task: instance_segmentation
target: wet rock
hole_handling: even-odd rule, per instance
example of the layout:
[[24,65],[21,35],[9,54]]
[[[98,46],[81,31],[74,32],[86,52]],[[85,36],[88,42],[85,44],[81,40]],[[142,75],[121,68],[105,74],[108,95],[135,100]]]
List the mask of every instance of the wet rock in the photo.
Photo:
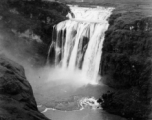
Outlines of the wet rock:
[[39,112],[37,106],[33,93],[31,86],[27,80],[25,76],[24,70],[23,67],[16,63],[6,58],[5,56],[1,55],[0,56],[0,119],[8,120],[6,119],[13,120],[49,120],[44,115]]

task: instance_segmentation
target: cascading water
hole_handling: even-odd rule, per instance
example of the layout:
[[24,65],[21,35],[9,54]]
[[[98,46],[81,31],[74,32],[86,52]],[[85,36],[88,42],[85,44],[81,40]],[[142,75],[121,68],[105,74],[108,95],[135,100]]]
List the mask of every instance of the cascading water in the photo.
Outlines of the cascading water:
[[70,13],[68,14],[69,20],[64,21],[54,26],[53,33],[53,41],[51,45],[49,50],[48,57],[49,58],[50,53],[54,46],[55,54],[55,66],[57,66],[65,70],[73,71],[74,72],[78,70],[80,71],[86,81],[91,84],[95,84],[98,83],[98,75],[100,63],[102,52],[102,45],[104,40],[105,32],[108,28],[109,25],[107,20],[111,14],[113,9],[114,8],[106,8],[102,7],[94,9],[95,8],[82,8],[74,7],[70,6],[71,10],[74,15],[73,18]]

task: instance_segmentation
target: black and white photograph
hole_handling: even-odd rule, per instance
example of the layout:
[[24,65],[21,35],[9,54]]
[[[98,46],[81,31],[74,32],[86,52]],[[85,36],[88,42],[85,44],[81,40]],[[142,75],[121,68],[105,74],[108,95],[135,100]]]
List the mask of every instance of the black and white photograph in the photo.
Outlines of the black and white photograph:
[[152,0],[0,0],[0,120],[152,120]]

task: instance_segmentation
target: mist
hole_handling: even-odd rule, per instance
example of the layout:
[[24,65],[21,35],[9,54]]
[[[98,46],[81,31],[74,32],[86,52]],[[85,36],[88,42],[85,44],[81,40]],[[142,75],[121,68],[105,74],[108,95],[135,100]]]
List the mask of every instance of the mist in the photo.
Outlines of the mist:
[[[77,70],[75,71],[71,71],[63,69],[59,67],[55,67],[50,65],[46,65],[43,56],[38,56],[39,58],[39,63],[44,63],[40,65],[39,65],[34,57],[37,55],[37,51],[31,45],[33,42],[20,39],[16,37],[12,37],[13,35],[9,32],[3,31],[3,34],[0,34],[0,54],[4,55],[8,58],[14,61],[23,66],[25,71],[25,75],[27,79],[30,83],[32,87],[34,94],[35,97],[38,104],[44,104],[47,106],[54,106],[51,104],[53,104],[52,100],[58,100],[63,101],[63,99],[67,99],[65,100],[71,99],[71,97],[79,95],[82,96],[86,96],[90,97],[95,96],[98,98],[100,97],[101,93],[107,90],[107,86],[106,86],[101,83],[97,85],[88,83],[88,79],[83,75],[81,71]],[[99,79],[101,79],[100,77],[99,75]]]
[[[81,112],[82,108],[85,109],[86,106],[89,106],[91,108],[89,113],[94,115],[94,111],[92,111],[93,108],[98,110],[96,103],[97,99],[101,97],[102,93],[106,92],[109,88],[101,82],[97,84],[94,83],[93,80],[89,80],[86,76],[87,75],[82,72],[82,70],[76,70],[74,69],[73,71],[56,66],[48,64],[46,64],[48,49],[49,45],[46,45],[41,42],[25,37],[19,37],[22,33],[13,31],[15,30],[10,28],[8,29],[4,27],[0,29],[0,54],[4,55],[8,58],[23,66],[24,67],[26,79],[28,80],[32,87],[34,95],[39,111],[40,111],[46,115],[47,113],[52,114],[50,110],[54,109],[58,113],[54,114],[54,116],[55,117],[61,116],[61,112],[64,111],[71,111],[67,114],[63,116],[66,120],[67,116],[71,116],[70,120],[73,118],[75,119],[79,118],[79,112],[80,113],[82,112],[80,118],[82,118],[88,114],[88,111],[87,111]],[[103,79],[99,76],[98,75],[97,79],[97,81]],[[99,118],[100,117],[98,113],[97,113]],[[77,112],[74,111],[78,111],[78,115]],[[93,116],[93,118],[95,117],[97,116]],[[25,30],[23,33],[24,34]]]

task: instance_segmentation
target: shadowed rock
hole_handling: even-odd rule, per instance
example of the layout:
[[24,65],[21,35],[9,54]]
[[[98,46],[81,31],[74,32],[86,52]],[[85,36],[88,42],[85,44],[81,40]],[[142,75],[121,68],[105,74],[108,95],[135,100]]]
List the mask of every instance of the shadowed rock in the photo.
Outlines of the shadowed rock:
[[0,119],[5,120],[49,120],[42,114],[38,111],[37,106],[33,93],[31,86],[27,80],[25,76],[24,70],[22,66],[8,59],[4,56],[0,55]]

